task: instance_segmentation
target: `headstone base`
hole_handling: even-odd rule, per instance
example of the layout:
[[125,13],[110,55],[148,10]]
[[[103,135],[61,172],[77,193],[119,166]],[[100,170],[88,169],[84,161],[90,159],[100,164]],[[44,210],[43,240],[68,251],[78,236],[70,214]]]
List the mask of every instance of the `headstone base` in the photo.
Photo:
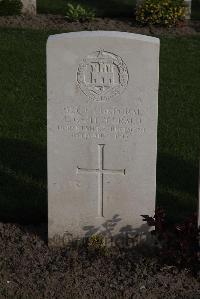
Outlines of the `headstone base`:
[[116,247],[124,249],[129,249],[144,245],[152,245],[155,241],[151,233],[152,227],[150,228],[147,224],[146,231],[140,232],[133,234],[133,232],[129,232],[118,234],[112,236],[108,233],[103,232],[91,235],[92,236],[82,237],[78,238],[67,232],[63,236],[58,234],[54,235],[53,238],[49,238],[48,243],[49,247],[60,247],[65,248],[63,247],[77,248],[86,245],[92,247],[91,243],[94,243],[94,248],[97,243],[103,247],[108,248],[114,248]]

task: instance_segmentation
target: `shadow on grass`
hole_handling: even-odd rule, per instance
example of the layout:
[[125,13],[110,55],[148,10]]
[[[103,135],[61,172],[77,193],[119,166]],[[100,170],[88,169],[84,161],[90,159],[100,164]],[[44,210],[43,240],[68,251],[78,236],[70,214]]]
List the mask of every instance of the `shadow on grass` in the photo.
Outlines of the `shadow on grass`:
[[0,139],[0,221],[7,222],[30,223],[36,223],[47,222],[47,190],[46,186],[47,176],[47,166],[46,149],[28,142],[12,139]]
[[[47,161],[46,148],[32,144],[30,142],[4,138],[0,140],[0,221],[7,222],[13,222],[31,224],[47,223]],[[158,154],[157,165],[157,206],[163,207],[166,211],[171,221],[178,221],[191,214],[197,209],[198,175],[198,165],[189,161],[185,161],[168,155]]]
[[157,162],[157,203],[156,201],[157,206],[164,208],[167,214],[167,217],[170,222],[174,222],[183,220],[186,217],[197,211],[198,185],[198,161],[195,162],[182,160],[175,157],[158,153]]

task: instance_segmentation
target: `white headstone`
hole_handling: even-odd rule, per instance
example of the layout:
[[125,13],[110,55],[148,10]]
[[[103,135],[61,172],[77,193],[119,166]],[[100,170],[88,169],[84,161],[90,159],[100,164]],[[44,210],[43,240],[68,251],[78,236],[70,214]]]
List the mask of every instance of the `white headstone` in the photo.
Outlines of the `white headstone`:
[[148,229],[142,221],[142,214],[153,215],[155,207],[156,174],[157,128],[158,92],[159,64],[159,39],[130,33],[95,31],[97,32],[76,32],[50,36],[47,45],[48,116],[48,181],[49,239],[70,235],[75,239],[101,232],[103,234],[108,233],[113,236],[128,234],[135,236],[139,233],[144,234]]
[[186,10],[185,15],[185,19],[190,19],[191,17],[191,12],[192,0],[184,0],[184,2]]
[[36,15],[36,0],[21,0],[22,2],[22,14],[35,15]]

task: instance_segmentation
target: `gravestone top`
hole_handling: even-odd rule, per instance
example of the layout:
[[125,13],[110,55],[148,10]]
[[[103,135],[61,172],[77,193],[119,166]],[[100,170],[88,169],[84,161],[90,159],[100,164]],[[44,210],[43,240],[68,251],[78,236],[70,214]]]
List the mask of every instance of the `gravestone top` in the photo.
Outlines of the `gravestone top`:
[[71,38],[80,38],[91,37],[89,38],[95,37],[99,37],[120,38],[135,39],[133,40],[148,42],[155,43],[159,44],[160,42],[159,38],[138,34],[125,32],[111,31],[104,31],[100,30],[98,31],[85,31],[73,32],[57,34],[49,36],[48,41],[56,39]]
[[99,31],[95,32],[78,32],[61,34],[49,37],[47,45],[47,70],[48,114],[47,118],[48,130],[48,191],[49,241],[54,240],[55,235],[63,239],[66,234],[76,238],[83,238],[98,233],[120,237],[128,234],[134,238],[148,233],[149,227],[142,222],[142,214],[153,215],[155,207],[156,174],[157,128],[159,60],[159,39],[131,33]]

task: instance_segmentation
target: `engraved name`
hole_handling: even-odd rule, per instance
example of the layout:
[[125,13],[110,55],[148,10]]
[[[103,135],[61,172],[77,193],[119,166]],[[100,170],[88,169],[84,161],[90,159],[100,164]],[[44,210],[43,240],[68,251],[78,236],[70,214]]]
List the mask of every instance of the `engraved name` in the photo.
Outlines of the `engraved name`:
[[99,139],[109,137],[116,139],[127,139],[133,135],[137,134],[141,134],[145,133],[145,129],[143,125],[143,113],[139,107],[133,108],[126,107],[120,108],[117,107],[107,108],[101,106],[91,110],[89,106],[85,107],[81,106],[65,106],[63,109],[63,115],[61,123],[57,125],[57,130],[62,131],[69,135],[73,138],[78,139],[88,139],[92,138]]

